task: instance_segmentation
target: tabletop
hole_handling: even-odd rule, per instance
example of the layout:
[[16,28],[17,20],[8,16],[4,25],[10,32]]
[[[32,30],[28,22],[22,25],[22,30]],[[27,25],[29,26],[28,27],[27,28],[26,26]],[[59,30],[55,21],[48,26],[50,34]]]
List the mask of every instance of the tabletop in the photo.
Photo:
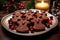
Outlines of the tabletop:
[[[21,36],[13,34],[9,32],[2,27],[1,22],[0,22],[0,40],[18,40],[27,39],[25,40],[29,39],[33,39],[32,40],[36,39],[47,40],[60,40],[60,21],[58,19],[58,23],[56,27],[48,32],[44,34],[36,36],[29,37],[25,36],[27,37],[23,36]],[[0,21],[1,21],[1,18],[6,15],[8,14],[4,14],[0,13]]]

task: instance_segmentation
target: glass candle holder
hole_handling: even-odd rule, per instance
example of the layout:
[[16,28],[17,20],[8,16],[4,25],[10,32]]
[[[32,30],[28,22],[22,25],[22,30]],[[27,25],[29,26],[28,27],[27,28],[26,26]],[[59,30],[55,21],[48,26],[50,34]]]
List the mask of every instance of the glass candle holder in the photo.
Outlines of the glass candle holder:
[[47,11],[48,10],[50,5],[49,6],[49,1],[47,0],[35,0],[35,8],[38,9]]

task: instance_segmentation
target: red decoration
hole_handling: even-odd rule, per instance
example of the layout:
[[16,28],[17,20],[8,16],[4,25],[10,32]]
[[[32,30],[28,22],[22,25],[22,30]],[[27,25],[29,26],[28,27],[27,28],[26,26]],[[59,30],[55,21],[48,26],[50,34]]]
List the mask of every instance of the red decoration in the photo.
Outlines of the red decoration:
[[13,24],[10,28],[12,29],[10,30],[15,30],[13,29],[15,28]]
[[24,3],[19,3],[18,5],[19,9],[24,9],[24,5],[25,7]]
[[34,33],[33,28],[34,27],[30,26],[30,30],[33,34]]
[[30,30],[33,31],[33,27],[31,26],[30,25]]
[[15,0],[8,0],[9,2],[14,3]]
[[3,8],[5,12],[6,10],[7,12],[8,4],[3,4]]
[[52,25],[52,20],[48,20],[48,23]]

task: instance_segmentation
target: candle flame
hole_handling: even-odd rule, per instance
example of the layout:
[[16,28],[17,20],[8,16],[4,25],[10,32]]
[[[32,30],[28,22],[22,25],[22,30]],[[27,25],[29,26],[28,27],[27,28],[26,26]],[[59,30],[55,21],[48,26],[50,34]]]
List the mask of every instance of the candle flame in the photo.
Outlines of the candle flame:
[[44,10],[48,10],[49,8],[49,4],[47,3],[43,0],[39,3],[36,3],[35,7],[38,9]]
[[44,0],[41,1],[41,5],[43,8],[44,4]]

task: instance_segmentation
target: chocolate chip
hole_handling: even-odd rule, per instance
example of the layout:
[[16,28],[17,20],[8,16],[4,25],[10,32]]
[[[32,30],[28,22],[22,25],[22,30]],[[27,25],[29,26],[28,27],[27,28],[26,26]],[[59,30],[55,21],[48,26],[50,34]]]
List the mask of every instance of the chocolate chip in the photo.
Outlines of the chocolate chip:
[[32,19],[33,21],[33,18],[31,18],[28,20],[27,21],[31,22]]
[[42,16],[38,17],[41,18],[42,18]]
[[31,20],[33,20],[33,18],[28,19]]
[[34,22],[30,22],[30,26],[34,26]]
[[38,21],[37,23],[39,23]]
[[53,20],[53,16],[50,16],[50,19]]
[[26,20],[30,22],[32,21],[30,20]]
[[35,16],[37,13],[36,12],[32,15]]
[[44,15],[47,16],[47,14]]
[[26,23],[21,24],[24,25]]
[[35,13],[33,11],[30,13]]
[[16,17],[18,17],[17,15]]
[[37,12],[33,13],[36,14],[37,14]]
[[11,17],[14,18],[14,16]]
[[32,15],[36,18],[37,18],[37,15],[35,14]]
[[36,19],[37,18],[36,11],[33,15]]
[[21,16],[21,18],[26,18],[26,16]]
[[43,15],[43,13],[39,14],[42,15]]
[[28,27],[33,26],[34,26],[34,22],[31,22],[27,24]]
[[19,21],[20,21],[20,19],[16,20]]

